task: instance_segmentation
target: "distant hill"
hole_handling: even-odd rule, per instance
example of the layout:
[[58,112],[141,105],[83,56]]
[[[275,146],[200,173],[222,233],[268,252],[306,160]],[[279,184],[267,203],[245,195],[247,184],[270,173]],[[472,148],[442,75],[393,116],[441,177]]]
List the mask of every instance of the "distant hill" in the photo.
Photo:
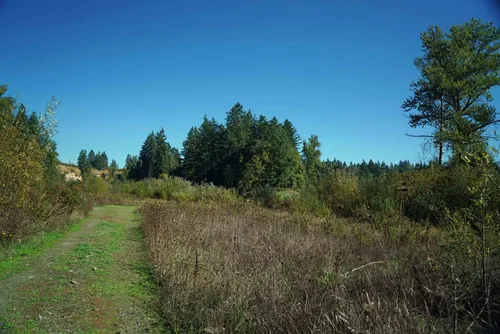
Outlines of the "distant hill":
[[68,164],[62,164],[62,163],[58,165],[58,168],[61,173],[65,175],[66,182],[67,181],[82,181],[82,178],[80,169],[76,166]]
[[[61,163],[57,166],[60,172],[65,175],[66,181],[82,181],[82,174],[80,170],[76,165],[64,163]],[[110,170],[106,169],[102,170],[92,169],[91,174],[97,177],[105,179],[109,179]],[[122,175],[125,169],[120,169],[115,171],[115,175]]]

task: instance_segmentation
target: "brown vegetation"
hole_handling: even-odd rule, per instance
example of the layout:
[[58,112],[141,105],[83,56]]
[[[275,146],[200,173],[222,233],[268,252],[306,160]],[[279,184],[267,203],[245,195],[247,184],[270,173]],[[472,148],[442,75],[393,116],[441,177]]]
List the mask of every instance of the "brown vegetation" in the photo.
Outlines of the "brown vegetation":
[[401,332],[444,332],[454,328],[459,331],[467,329],[480,330],[481,326],[474,318],[472,303],[455,298],[459,289],[442,257],[444,249],[438,245],[442,235],[438,230],[412,226],[405,219],[399,228],[394,221],[387,221],[383,228],[333,217],[321,219],[308,216],[273,211],[246,204],[227,205],[221,204],[149,202],[142,209],[143,220],[146,239],[163,300],[162,307],[171,329],[178,332],[197,332],[203,329],[207,332],[362,332],[380,333]]

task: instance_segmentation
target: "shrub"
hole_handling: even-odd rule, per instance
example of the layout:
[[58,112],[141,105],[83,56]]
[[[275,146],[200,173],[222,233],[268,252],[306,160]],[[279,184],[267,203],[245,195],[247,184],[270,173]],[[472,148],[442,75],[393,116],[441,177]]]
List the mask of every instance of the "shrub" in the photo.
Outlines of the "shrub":
[[402,179],[407,181],[409,190],[404,199],[404,211],[405,215],[414,220],[427,220],[436,225],[442,225],[448,223],[447,214],[447,210],[454,212],[471,205],[471,198],[468,192],[468,188],[474,183],[477,178],[477,171],[469,166],[460,165],[453,168],[430,168],[425,170],[409,172],[402,175]]
[[212,184],[204,184],[199,186],[195,186],[196,200],[199,201],[208,201],[220,203],[235,203],[241,200],[240,199],[235,189],[227,189],[220,187],[215,186]]
[[343,171],[333,171],[328,174],[321,182],[319,185],[319,190],[320,196],[332,212],[342,215],[347,216],[353,215],[358,207],[361,205],[361,194],[358,177],[353,174]]
[[324,201],[319,197],[317,189],[313,186],[307,185],[295,196],[290,199],[290,207],[292,212],[304,214],[304,213],[308,213],[317,215],[321,217],[329,216],[331,214],[331,210],[326,206]]
[[401,195],[398,189],[400,185],[397,184],[395,178],[390,174],[385,174],[378,177],[374,177],[370,176],[361,178],[359,182],[361,198],[361,202],[373,213],[391,214],[398,211],[398,197]]
[[25,137],[14,125],[2,127],[0,134],[0,233],[11,234],[15,236],[33,233],[36,228],[38,217],[37,208],[41,206],[44,199],[45,190],[45,186],[43,178],[44,173],[43,166],[44,152],[34,139]]
[[194,185],[190,182],[178,177],[171,177],[164,175],[159,179],[153,179],[113,184],[110,190],[114,193],[130,194],[140,199],[156,199],[183,202],[209,201],[210,202],[225,202],[230,203],[239,201],[240,199],[234,189],[227,189],[210,184]]
[[47,174],[45,168],[45,157],[46,153],[35,139],[24,135],[14,126],[5,126],[0,133],[0,182],[0,233],[12,234],[14,238],[49,230],[62,226],[74,211],[86,212],[89,208],[83,195],[83,190],[81,184],[72,182],[66,183],[59,174]]

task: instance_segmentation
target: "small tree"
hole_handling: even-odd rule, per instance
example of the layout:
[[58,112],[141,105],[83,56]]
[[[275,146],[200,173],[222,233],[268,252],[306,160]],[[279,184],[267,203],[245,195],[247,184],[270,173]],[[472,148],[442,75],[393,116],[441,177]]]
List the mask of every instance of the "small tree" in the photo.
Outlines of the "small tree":
[[117,163],[113,158],[109,167],[110,174],[112,178],[114,178],[117,170],[118,170],[118,165]]
[[125,163],[125,167],[127,171],[127,177],[132,180],[139,180],[140,178],[140,173],[141,169],[140,162],[137,156],[128,154]]
[[305,168],[306,174],[309,179],[313,181],[317,181],[319,169],[321,162],[321,152],[319,149],[321,145],[319,139],[317,135],[311,135],[308,141],[303,141],[302,157],[302,161]]
[[154,132],[151,132],[146,139],[141,149],[139,157],[141,168],[140,178],[150,178],[154,177],[154,168],[156,163],[157,155],[157,143]]
[[96,155],[94,151],[94,150],[91,149],[88,154],[88,155],[87,159],[89,163],[92,168],[95,168],[96,160]]
[[88,158],[87,151],[84,149],[82,149],[79,154],[77,162],[77,164],[79,168],[82,173],[82,175],[87,173],[89,172],[91,167]]

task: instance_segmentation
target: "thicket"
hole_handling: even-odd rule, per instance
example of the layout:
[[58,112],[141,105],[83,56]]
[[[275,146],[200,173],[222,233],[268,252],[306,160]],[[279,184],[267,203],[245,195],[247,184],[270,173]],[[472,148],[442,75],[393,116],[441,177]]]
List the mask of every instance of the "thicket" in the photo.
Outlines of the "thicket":
[[57,122],[55,116],[58,101],[53,98],[48,103],[45,112],[38,114],[34,112],[30,114],[22,103],[6,95],[7,86],[3,84],[0,88],[0,219],[0,243],[18,240],[23,236],[54,228],[64,224],[69,216],[77,209],[83,209],[79,184],[65,183],[57,168],[58,163],[55,143],[52,138],[57,130]]
[[50,99],[43,113],[29,113],[25,106],[19,101],[7,95],[7,86],[3,84],[0,88],[0,244],[10,244],[14,242],[20,242],[24,237],[65,226],[75,214],[86,215],[93,205],[101,203],[123,201],[124,195],[114,196],[109,192],[110,184],[99,178],[91,177],[86,177],[83,182],[66,182],[63,175],[58,170],[59,162],[57,158],[56,144],[53,138],[57,131],[56,110],[60,102],[54,98]]

